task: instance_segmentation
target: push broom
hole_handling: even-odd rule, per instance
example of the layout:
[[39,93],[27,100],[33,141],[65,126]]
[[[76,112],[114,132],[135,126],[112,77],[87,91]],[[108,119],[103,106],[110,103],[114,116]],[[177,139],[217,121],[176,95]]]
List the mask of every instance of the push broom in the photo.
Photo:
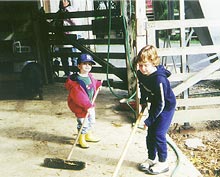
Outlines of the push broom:
[[[43,165],[50,168],[66,169],[73,170],[81,170],[85,168],[86,166],[86,162],[70,160],[73,153],[74,148],[76,145],[78,141],[78,140],[83,128],[86,121],[85,121],[89,114],[90,113],[87,113],[84,120],[82,125],[77,135],[76,139],[66,160],[58,158],[46,158],[44,159],[44,163]],[[92,103],[93,105],[94,103],[96,98],[100,89],[101,88],[98,88],[93,98]]]

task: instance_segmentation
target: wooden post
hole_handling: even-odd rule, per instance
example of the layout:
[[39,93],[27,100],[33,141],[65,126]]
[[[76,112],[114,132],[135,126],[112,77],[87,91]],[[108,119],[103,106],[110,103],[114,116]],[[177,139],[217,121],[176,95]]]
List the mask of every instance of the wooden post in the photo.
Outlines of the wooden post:
[[[146,35],[147,35],[146,30],[147,17],[146,14],[146,0],[138,0],[140,1],[136,1],[136,14],[135,12],[136,16],[136,54],[147,44]],[[137,83],[136,92],[136,97],[137,103],[136,102],[137,111],[136,109],[138,115],[139,111],[140,112],[139,108],[139,104],[140,96],[139,87],[138,83]],[[152,36],[155,37],[155,34]],[[136,83],[137,81],[137,79],[136,78]]]
[[51,62],[48,56],[48,46],[47,35],[48,37],[47,30],[46,22],[43,17],[44,14],[41,14],[44,12],[39,12],[38,14],[38,18],[33,22],[34,26],[34,31],[36,42],[37,53],[38,61],[42,64],[44,72],[44,80],[45,84],[48,84],[50,79],[51,82],[52,80],[52,69]]
[[126,25],[127,28],[124,28],[125,37],[125,43],[126,61],[127,76],[128,90],[128,95],[130,96],[134,95],[133,94],[136,90],[136,80],[133,69],[133,61],[136,55],[136,19],[132,14],[132,6],[135,6],[136,1],[128,0],[130,1],[121,1],[121,7],[123,14],[125,20],[127,24]]
[[136,16],[136,46],[137,54],[140,50],[140,49],[146,45],[146,25],[147,21],[146,12],[146,1],[144,0],[139,0],[137,1],[136,2],[136,14],[135,12]]

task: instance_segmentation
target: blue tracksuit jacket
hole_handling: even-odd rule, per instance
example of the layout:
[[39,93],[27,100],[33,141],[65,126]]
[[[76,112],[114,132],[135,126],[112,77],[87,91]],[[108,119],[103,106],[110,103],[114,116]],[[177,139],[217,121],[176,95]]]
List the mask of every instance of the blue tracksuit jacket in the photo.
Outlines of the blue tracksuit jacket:
[[137,73],[138,78],[139,82],[141,95],[140,104],[143,104],[150,101],[151,105],[149,112],[149,116],[146,120],[145,123],[148,127],[152,125],[163,111],[167,111],[175,109],[176,103],[176,99],[169,82],[167,78],[172,74],[161,65],[160,65],[158,66],[157,67],[157,71],[148,76],[144,75],[139,71]]

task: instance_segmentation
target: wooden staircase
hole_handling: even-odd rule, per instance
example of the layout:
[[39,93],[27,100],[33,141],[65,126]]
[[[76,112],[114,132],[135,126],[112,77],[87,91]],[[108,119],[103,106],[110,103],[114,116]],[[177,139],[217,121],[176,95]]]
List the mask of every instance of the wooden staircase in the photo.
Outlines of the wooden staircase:
[[[111,86],[113,87],[128,90],[127,77],[127,70],[125,65],[125,67],[109,62],[112,59],[119,61],[122,60],[126,61],[126,57],[125,32],[126,28],[124,24],[124,17],[120,15],[120,10],[116,9],[111,9],[111,18],[109,18],[109,11],[107,8],[106,10],[86,11],[72,12],[64,13],[58,17],[56,13],[45,13],[45,18],[46,22],[57,19],[74,18],[80,19],[85,18],[90,19],[92,18],[88,24],[77,25],[73,26],[62,26],[62,37],[59,36],[56,26],[52,26],[48,22],[48,44],[49,58],[52,64],[51,65],[53,71],[54,66],[52,62],[54,58],[64,57],[78,57],[81,52],[90,54],[94,59],[98,65],[95,65],[92,70],[93,73],[98,73],[102,74],[106,73],[108,68],[109,75],[110,74],[116,75],[115,76],[120,79],[118,80],[111,79]],[[106,51],[96,51],[92,46],[108,46],[109,43],[111,49],[112,46],[120,46],[125,49],[121,51],[110,51],[110,54]],[[76,52],[64,52],[54,51],[52,47],[61,45],[71,45],[79,51]],[[92,32],[92,38],[81,38],[77,39],[76,35],[63,34],[68,31],[79,32]],[[109,28],[109,19],[111,19],[111,33],[110,38],[108,38]],[[52,78],[56,81],[60,81],[62,82],[66,80],[61,77],[56,78]],[[76,68],[70,66],[70,70],[74,72]],[[62,71],[62,66],[59,66],[59,70]],[[104,81],[104,86],[108,82]],[[109,55],[110,60],[107,60]],[[53,73],[50,74],[53,75]]]

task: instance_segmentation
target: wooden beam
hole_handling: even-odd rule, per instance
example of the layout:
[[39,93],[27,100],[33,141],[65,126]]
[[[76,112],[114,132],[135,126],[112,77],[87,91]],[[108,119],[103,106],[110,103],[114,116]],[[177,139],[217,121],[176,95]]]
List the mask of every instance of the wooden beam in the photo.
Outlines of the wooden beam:
[[[78,39],[78,41],[82,44],[108,44],[108,39]],[[124,41],[125,43],[124,39],[120,38],[114,39],[115,38],[111,39],[110,43],[112,44],[110,45],[115,45],[120,44],[118,45],[123,44],[124,46]]]
[[[168,78],[170,82],[179,82],[184,81],[188,79],[197,73],[193,72],[190,72],[192,73],[175,73],[173,74]],[[220,80],[220,71],[217,71],[203,78],[200,79],[202,80]]]
[[217,97],[205,97],[195,98],[181,99],[177,99],[177,107],[194,106],[199,106],[214,105],[220,105],[220,96],[215,96]]
[[174,117],[172,123],[176,123],[183,124],[185,122],[198,122],[210,120],[220,120],[220,108],[210,108],[206,109],[202,109],[184,110],[176,111],[174,115]]
[[212,27],[216,26],[220,26],[220,20],[218,19],[208,19],[210,20],[204,19],[185,19],[181,20],[173,20],[149,21],[146,24],[146,30],[150,29],[159,30],[169,29],[182,28],[200,27],[208,27],[212,26]]
[[200,71],[189,78],[182,83],[177,86],[173,89],[174,93],[177,96],[178,95],[190,87],[198,82],[212,73],[220,68],[220,60],[216,60],[216,61]]
[[177,56],[186,55],[201,54],[205,54],[220,53],[220,45],[205,45],[207,46],[202,46],[180,47],[164,48],[158,48],[158,55],[161,56]]
[[[60,56],[65,57],[79,57],[80,53],[78,52],[79,53],[75,52],[77,53],[71,52],[61,52],[57,51],[59,52],[50,52],[50,55],[53,57],[62,57]],[[125,57],[125,53],[113,53],[113,52],[108,55],[110,55],[110,59],[117,59],[115,60],[125,59],[126,55]],[[106,58],[107,58],[108,53],[104,52],[106,53],[102,52],[94,52],[95,54],[101,58],[105,59]]]

